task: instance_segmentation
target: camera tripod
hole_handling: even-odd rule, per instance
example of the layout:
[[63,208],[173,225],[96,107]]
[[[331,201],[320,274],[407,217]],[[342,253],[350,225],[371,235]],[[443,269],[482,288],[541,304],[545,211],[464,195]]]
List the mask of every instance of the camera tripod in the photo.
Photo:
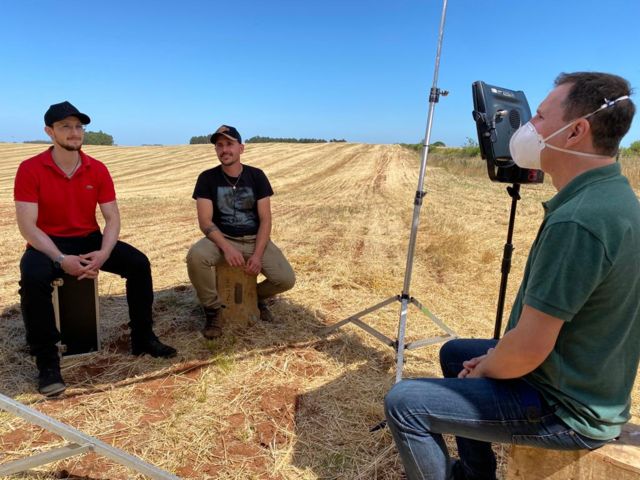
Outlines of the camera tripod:
[[[456,337],[455,332],[434,315],[415,298],[410,295],[410,286],[420,212],[426,192],[423,190],[435,104],[439,101],[440,95],[446,96],[449,92],[438,89],[437,84],[441,51],[447,5],[447,0],[443,0],[443,6],[440,24],[433,82],[430,92],[426,129],[421,158],[421,163],[417,190],[415,195],[412,224],[407,256],[403,288],[401,294],[390,297],[383,301],[336,323],[323,330],[320,335],[325,336],[346,324],[352,323],[396,350],[396,383],[402,379],[402,374],[405,350],[414,349],[440,342]],[[446,334],[405,343],[406,327],[408,308],[411,303],[416,307],[445,332]],[[360,318],[370,313],[380,309],[396,301],[401,303],[397,339],[393,340],[364,322]]]

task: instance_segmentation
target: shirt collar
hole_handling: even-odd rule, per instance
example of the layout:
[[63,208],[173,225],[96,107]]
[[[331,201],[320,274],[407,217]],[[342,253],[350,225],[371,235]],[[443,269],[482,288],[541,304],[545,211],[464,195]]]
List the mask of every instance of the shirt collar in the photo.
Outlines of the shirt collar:
[[582,190],[587,187],[595,183],[621,175],[621,165],[616,161],[615,163],[589,170],[579,175],[570,181],[567,185],[548,201],[542,203],[546,215],[550,214]]
[[[53,159],[52,152],[54,147],[52,146],[45,151],[44,159],[44,165],[51,168],[58,169],[58,168]],[[81,160],[81,164],[78,168],[89,168],[91,165],[91,158],[81,150],[79,152]]]

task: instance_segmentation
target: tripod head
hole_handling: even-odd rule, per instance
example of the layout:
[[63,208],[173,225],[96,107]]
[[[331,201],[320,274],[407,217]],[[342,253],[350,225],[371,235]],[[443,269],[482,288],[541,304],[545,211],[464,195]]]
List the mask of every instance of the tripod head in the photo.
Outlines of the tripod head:
[[544,178],[543,172],[539,170],[523,169],[519,167],[513,162],[509,148],[509,141],[514,132],[531,118],[531,112],[523,91],[514,91],[489,85],[481,81],[476,81],[472,85],[474,108],[472,114],[476,124],[481,155],[487,162],[488,175],[492,181],[523,184],[530,183],[542,183]]

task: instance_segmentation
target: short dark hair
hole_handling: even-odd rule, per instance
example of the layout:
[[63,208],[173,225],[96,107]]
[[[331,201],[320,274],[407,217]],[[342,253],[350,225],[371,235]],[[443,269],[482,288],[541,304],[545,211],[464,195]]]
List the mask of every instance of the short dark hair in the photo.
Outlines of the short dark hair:
[[[607,100],[611,101],[626,95],[631,95],[632,91],[629,82],[625,79],[616,75],[597,72],[577,72],[573,73],[562,73],[555,79],[555,87],[570,83],[571,87],[564,103],[564,120],[570,121],[588,114],[596,110]],[[629,98],[615,103],[612,107],[603,109],[588,118],[591,128],[593,145],[597,153],[609,156],[615,156],[618,151],[620,141],[630,128],[635,111],[635,105]]]

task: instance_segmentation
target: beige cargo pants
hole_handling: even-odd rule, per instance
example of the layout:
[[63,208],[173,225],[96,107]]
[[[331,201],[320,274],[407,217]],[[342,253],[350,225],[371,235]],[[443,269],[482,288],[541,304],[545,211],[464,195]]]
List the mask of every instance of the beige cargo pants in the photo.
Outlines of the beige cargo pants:
[[[221,304],[216,287],[215,266],[225,261],[224,254],[212,241],[204,237],[190,247],[186,260],[189,278],[195,289],[201,305],[206,308],[220,308]],[[257,285],[257,296],[260,301],[292,288],[295,283],[295,274],[291,266],[281,251],[273,242],[269,241],[263,255],[261,273],[265,276],[264,280]],[[255,235],[240,237],[224,237],[241,252],[246,260],[252,255],[255,249]]]

